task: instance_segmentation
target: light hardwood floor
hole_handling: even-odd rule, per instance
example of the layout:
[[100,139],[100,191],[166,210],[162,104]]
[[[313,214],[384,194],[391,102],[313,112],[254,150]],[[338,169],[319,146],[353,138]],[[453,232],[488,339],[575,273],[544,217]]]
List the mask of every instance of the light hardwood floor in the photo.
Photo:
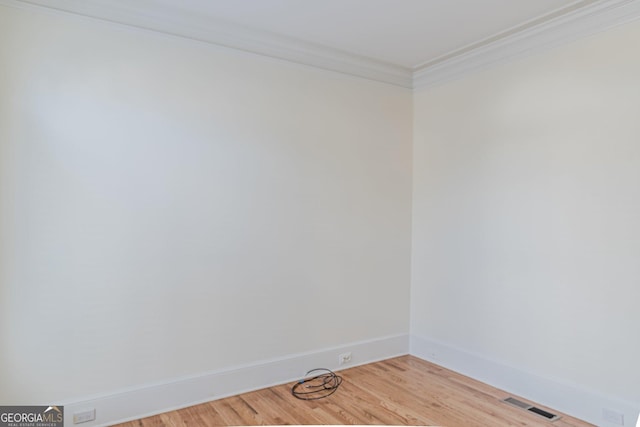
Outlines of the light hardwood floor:
[[[560,427],[592,425],[536,404],[535,406],[563,416],[558,420],[551,422],[539,416],[506,404],[501,399],[511,396],[505,392],[412,356],[404,356],[340,371],[344,381],[336,393],[325,399],[314,401],[301,401],[292,396],[290,391],[292,383],[256,391],[122,424],[121,427],[182,426],[207,426],[296,424],[335,425],[353,424],[372,425],[434,425],[455,427],[481,426]],[[513,396],[523,401],[528,400]]]

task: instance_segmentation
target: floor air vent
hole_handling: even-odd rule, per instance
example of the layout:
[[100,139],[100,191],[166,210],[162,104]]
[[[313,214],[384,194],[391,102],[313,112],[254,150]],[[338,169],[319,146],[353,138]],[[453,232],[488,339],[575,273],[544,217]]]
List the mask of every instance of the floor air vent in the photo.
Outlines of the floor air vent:
[[525,402],[523,402],[511,397],[507,397],[509,398],[503,399],[504,402],[516,407],[526,410],[542,417],[550,421],[555,421],[561,417],[555,414],[554,414],[533,406]]

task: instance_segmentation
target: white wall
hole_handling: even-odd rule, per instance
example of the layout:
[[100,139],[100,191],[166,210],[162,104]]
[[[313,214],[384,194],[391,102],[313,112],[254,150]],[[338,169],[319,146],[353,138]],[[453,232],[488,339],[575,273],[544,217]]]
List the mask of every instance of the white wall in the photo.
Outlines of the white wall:
[[634,23],[563,47],[415,94],[414,109],[413,253],[412,258],[411,335],[526,372],[624,401],[640,403],[640,342],[638,333],[640,322],[640,141],[640,57],[637,50],[640,37],[640,23]]
[[409,313],[411,181],[411,91],[166,36],[80,18],[0,7],[0,308],[0,400],[4,404],[62,401],[253,362],[409,332]]
[[635,49],[640,27],[634,24],[546,53],[415,94],[412,115],[411,92],[390,86],[92,20],[0,7],[0,379],[0,400],[3,404],[71,401],[236,366],[408,333],[411,218],[411,142],[414,131],[413,249],[411,297],[411,334],[445,352],[452,350],[622,400],[640,402],[638,323],[640,232],[640,156],[638,111],[640,63]]

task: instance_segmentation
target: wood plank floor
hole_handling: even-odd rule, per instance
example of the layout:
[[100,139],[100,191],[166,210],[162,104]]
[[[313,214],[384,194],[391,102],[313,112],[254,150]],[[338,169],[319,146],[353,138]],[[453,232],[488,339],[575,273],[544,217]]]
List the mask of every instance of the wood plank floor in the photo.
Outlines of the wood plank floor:
[[[340,371],[344,381],[336,393],[325,399],[313,401],[301,401],[292,396],[290,390],[292,384],[278,386],[223,399],[122,424],[121,427],[151,427],[275,425],[295,424],[304,425],[346,425],[350,424],[373,425],[434,425],[455,427],[460,426],[580,427],[592,425],[536,404],[540,408],[562,415],[561,419],[551,422],[539,416],[506,404],[501,399],[511,396],[505,392],[412,356],[403,356],[383,361]],[[523,401],[528,400],[513,396]]]

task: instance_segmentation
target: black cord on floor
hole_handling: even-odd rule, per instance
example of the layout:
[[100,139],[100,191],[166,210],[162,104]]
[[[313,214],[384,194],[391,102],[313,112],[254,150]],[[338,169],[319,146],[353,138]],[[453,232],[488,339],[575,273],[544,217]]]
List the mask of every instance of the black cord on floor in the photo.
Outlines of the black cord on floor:
[[[332,370],[321,368],[309,370],[305,375],[305,378],[294,384],[291,390],[292,394],[297,398],[303,400],[316,400],[328,397],[336,391],[342,382],[342,377],[337,375]],[[318,373],[311,377],[307,377],[314,372]]]

